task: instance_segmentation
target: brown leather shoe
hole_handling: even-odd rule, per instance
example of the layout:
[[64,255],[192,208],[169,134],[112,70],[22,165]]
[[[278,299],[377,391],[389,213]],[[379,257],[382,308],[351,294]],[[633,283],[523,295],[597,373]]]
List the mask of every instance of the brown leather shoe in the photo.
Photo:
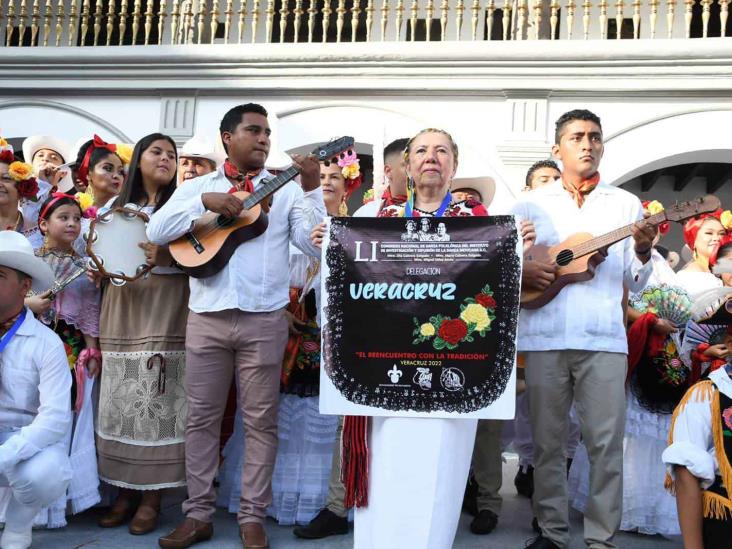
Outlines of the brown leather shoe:
[[251,522],[240,525],[240,537],[242,541],[244,549],[267,549],[269,546],[267,537],[263,525],[259,523]]
[[142,504],[138,508],[129,525],[129,532],[134,535],[144,535],[153,531],[156,529],[158,521],[160,509],[159,507],[154,507]]
[[210,522],[204,522],[188,517],[176,527],[177,528],[165,536],[159,538],[159,546],[164,549],[184,549],[196,543],[209,540],[213,535],[213,524]]
[[140,492],[127,493],[121,492],[114,504],[107,513],[98,519],[98,525],[103,528],[111,528],[118,527],[127,523],[135,514],[140,501]]

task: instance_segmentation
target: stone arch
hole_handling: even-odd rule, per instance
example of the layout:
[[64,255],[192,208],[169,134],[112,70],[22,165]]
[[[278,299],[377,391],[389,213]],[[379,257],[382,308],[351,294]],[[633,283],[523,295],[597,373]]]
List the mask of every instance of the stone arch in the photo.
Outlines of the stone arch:
[[15,99],[0,102],[0,134],[11,138],[16,137],[25,137],[31,135],[57,135],[72,143],[77,139],[89,137],[94,133],[100,133],[104,139],[114,142],[135,143],[124,132],[106,120],[77,107],[55,101],[42,99]]
[[605,151],[600,170],[605,180],[616,185],[621,185],[644,173],[675,165],[694,162],[732,162],[732,108],[720,108],[675,113],[647,121],[633,126],[606,138]]

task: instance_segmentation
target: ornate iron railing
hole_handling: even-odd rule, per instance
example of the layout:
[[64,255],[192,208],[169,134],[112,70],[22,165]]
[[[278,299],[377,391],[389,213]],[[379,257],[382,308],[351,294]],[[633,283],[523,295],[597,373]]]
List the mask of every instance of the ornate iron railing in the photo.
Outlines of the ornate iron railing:
[[0,44],[7,46],[89,46],[236,43],[368,42],[377,41],[508,40],[635,39],[712,37],[726,35],[730,0],[346,0],[57,0],[0,0]]

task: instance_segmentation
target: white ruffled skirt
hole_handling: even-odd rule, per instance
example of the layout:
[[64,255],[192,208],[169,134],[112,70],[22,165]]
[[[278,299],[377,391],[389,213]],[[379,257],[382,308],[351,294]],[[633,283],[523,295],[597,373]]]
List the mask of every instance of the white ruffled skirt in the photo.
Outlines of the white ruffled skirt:
[[[680,534],[675,498],[668,493],[663,486],[666,469],[660,457],[667,446],[667,438],[671,420],[671,414],[658,414],[643,409],[630,391],[627,396],[626,421],[624,443],[623,482],[623,511],[620,529],[624,531],[636,531],[643,534],[653,535],[658,534],[669,536]],[[577,449],[569,477],[569,499],[571,506],[584,513],[589,495],[589,461],[585,446],[581,443]]]
[[[319,397],[303,397],[284,393],[280,399],[278,425],[278,450],[272,482],[273,502],[266,512],[282,525],[307,524],[326,504],[332,456],[334,450],[338,416],[319,414]],[[240,412],[237,411],[233,433],[223,450],[224,460],[219,472],[219,485],[217,505],[226,508],[232,513],[238,512],[241,487],[241,475],[244,452],[244,438]]]
[[[42,509],[35,518],[33,523],[34,527],[59,528],[67,525],[66,514],[78,514],[96,505],[101,499],[100,495],[93,421],[94,416],[93,397],[95,379],[86,379],[83,405],[79,414],[74,414],[74,426],[67,435],[66,444],[69,449],[69,457],[72,470],[72,477],[66,495],[61,497],[50,506]],[[0,488],[0,522],[4,522],[6,509],[12,495],[10,488]]]

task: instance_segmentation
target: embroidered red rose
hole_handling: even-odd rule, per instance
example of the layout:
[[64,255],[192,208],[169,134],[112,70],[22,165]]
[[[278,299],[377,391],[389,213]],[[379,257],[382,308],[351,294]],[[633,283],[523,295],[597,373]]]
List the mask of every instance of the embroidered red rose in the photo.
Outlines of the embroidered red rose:
[[30,178],[25,180],[17,182],[17,189],[19,197],[24,198],[31,199],[35,199],[37,195],[39,188],[37,182],[35,178]]
[[468,328],[466,323],[460,319],[444,319],[441,324],[438,331],[438,336],[450,345],[455,345],[463,339],[468,334]]
[[495,309],[496,303],[493,297],[482,293],[478,293],[475,297],[476,302],[483,306],[483,307],[488,308]]

